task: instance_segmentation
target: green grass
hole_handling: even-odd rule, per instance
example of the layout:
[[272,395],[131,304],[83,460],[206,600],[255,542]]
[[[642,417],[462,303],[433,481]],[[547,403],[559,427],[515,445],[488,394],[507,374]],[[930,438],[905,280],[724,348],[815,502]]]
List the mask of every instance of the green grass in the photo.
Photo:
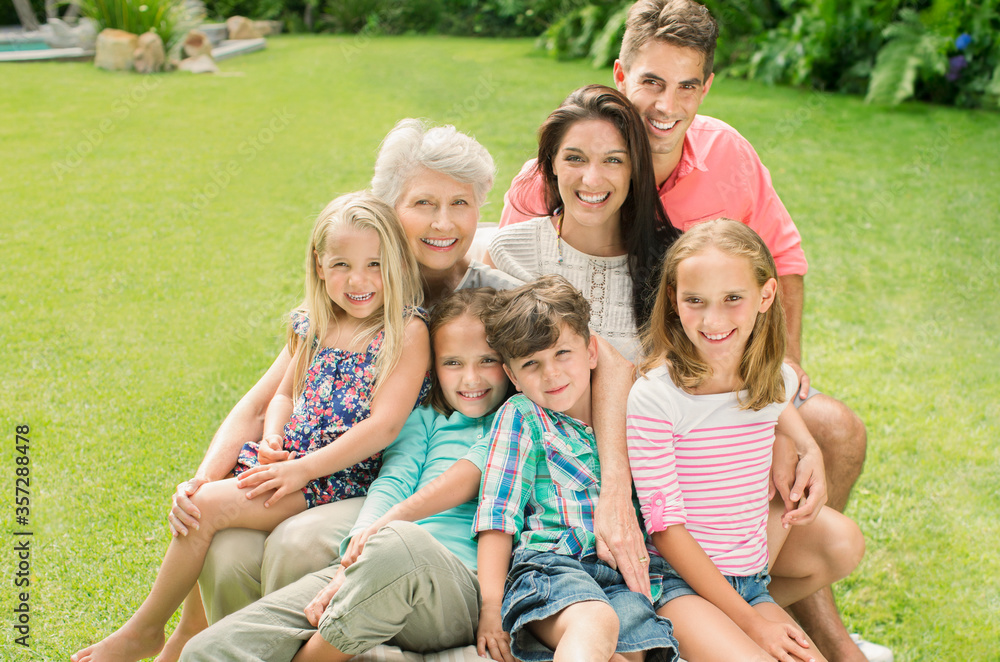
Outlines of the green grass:
[[[120,626],[145,596],[168,540],[165,516],[173,486],[191,475],[221,418],[271,361],[282,343],[281,316],[300,298],[302,251],[315,214],[335,195],[366,186],[379,140],[399,118],[413,116],[450,121],[477,136],[498,161],[499,177],[483,220],[497,220],[506,184],[532,151],[537,125],[571,89],[588,82],[610,82],[610,71],[536,57],[529,42],[426,38],[284,37],[270,40],[267,51],[222,63],[227,76],[160,75],[149,79],[97,70],[88,64],[7,65],[0,102],[0,198],[4,203],[0,250],[0,405],[4,540],[0,557],[0,644],[4,660],[58,659]],[[702,111],[732,123],[757,146],[800,230],[809,260],[803,362],[817,385],[851,405],[869,425],[868,463],[848,509],[868,537],[868,554],[857,572],[836,589],[849,628],[894,648],[898,660],[1000,660],[1000,452],[997,295],[1000,278],[999,115],[915,105],[892,111],[864,106],[860,99],[718,79]],[[15,425],[31,428],[31,652],[14,645],[14,522]]]

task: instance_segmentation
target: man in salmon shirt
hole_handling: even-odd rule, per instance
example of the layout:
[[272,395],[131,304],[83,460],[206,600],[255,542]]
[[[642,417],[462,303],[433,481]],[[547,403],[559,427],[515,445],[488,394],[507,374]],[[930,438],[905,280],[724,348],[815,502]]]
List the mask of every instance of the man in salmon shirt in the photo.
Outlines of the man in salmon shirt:
[[[655,176],[661,200],[672,224],[683,231],[702,221],[723,217],[739,220],[755,230],[769,247],[776,263],[788,328],[786,361],[800,377],[795,403],[824,454],[829,505],[842,512],[863,465],[866,449],[866,431],[863,422],[843,403],[810,387],[810,378],[801,366],[801,322],[807,264],[798,230],[772,185],[770,175],[750,143],[727,123],[697,113],[714,80],[712,70],[718,27],[706,8],[690,0],[641,0],[630,8],[626,32],[613,75],[616,87],[629,98],[644,119],[653,154]],[[792,611],[830,660],[860,662],[866,659],[850,638],[839,617],[829,587],[794,606]],[[541,180],[533,159],[526,163],[507,191],[500,227],[545,214]],[[862,642],[872,659],[892,660],[889,649]],[[624,523],[620,532],[604,536],[613,555],[618,556],[616,541],[627,537]]]

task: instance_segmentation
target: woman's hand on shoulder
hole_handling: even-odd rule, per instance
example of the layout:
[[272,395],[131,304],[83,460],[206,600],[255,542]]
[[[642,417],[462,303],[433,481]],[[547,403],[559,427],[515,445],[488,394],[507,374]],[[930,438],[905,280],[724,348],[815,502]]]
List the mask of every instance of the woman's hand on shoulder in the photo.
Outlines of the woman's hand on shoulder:
[[281,498],[299,491],[308,483],[311,477],[307,475],[301,459],[295,459],[275,464],[258,465],[251,468],[237,477],[237,486],[242,489],[248,489],[245,496],[250,500],[274,489],[274,493],[263,503],[266,508],[278,502]]

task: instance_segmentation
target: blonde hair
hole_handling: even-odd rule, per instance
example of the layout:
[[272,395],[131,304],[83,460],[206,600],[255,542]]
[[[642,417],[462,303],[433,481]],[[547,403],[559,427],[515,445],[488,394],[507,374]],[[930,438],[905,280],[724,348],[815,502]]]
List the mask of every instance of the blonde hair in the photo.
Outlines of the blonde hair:
[[[432,348],[435,335],[444,326],[466,315],[473,317],[482,321],[496,294],[496,289],[489,287],[457,290],[434,306],[430,322],[430,332]],[[433,373],[433,380],[429,398],[429,402],[435,410],[447,416],[451,415],[455,411],[445,398],[435,369]]]
[[322,259],[334,234],[342,228],[369,229],[378,234],[380,266],[383,286],[383,305],[380,314],[372,314],[359,329],[353,342],[359,342],[384,330],[383,341],[374,365],[375,382],[372,391],[373,399],[385,375],[389,375],[399,361],[404,342],[406,322],[415,314],[424,297],[417,265],[402,227],[393,209],[367,190],[343,195],[331,201],[317,217],[306,252],[306,294],[302,306],[308,317],[308,330],[305,338],[300,338],[290,326],[288,333],[288,345],[293,353],[304,343],[294,370],[294,393],[296,397],[301,394],[308,370],[319,351],[331,323],[336,323],[335,314],[337,307],[330,298],[317,269],[317,258]]
[[[711,369],[700,357],[683,329],[677,310],[676,294],[678,265],[684,260],[712,247],[728,255],[746,258],[757,286],[762,287],[772,278],[777,279],[775,263],[767,247],[758,235],[744,224],[730,219],[722,218],[700,224],[685,233],[674,243],[665,256],[660,282],[649,323],[641,332],[644,360],[638,368],[641,374],[665,362],[675,384],[687,390],[696,389],[711,373]],[[781,372],[786,343],[785,318],[778,291],[768,311],[758,314],[740,362],[739,375],[748,394],[739,399],[741,409],[759,410],[774,402],[782,402],[785,396],[784,381]]]

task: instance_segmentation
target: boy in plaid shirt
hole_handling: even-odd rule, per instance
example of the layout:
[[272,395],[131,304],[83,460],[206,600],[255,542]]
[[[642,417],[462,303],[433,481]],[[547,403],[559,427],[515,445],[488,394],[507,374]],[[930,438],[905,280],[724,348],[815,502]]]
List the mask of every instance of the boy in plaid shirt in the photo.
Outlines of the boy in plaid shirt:
[[[599,491],[600,469],[591,419],[590,373],[597,363],[597,344],[588,327],[591,306],[562,276],[546,276],[535,282],[499,294],[485,319],[488,342],[503,358],[505,371],[522,395],[513,396],[496,414],[473,530],[479,533],[478,552],[479,578],[483,598],[478,637],[478,647],[529,662],[552,660],[558,648],[560,658],[583,661],[642,660],[648,650],[650,660],[675,660],[677,647],[669,620],[655,615],[654,604],[646,595],[629,590],[621,574],[597,558],[593,519]],[[659,598],[659,574],[656,567],[651,568],[653,602]],[[514,545],[513,566],[507,571]]]

